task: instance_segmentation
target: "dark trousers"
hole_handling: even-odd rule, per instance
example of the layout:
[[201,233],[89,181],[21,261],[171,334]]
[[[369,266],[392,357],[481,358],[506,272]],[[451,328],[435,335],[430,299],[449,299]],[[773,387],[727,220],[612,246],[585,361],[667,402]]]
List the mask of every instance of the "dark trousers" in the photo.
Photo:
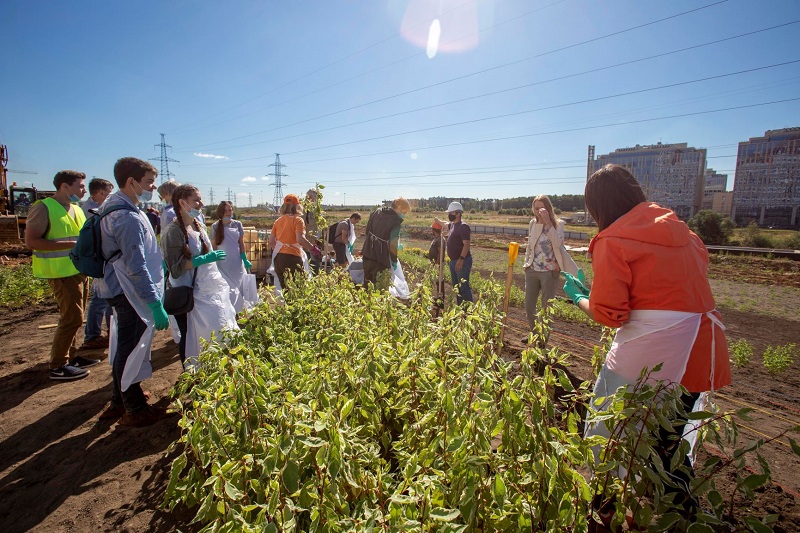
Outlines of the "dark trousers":
[[341,243],[333,243],[333,248],[336,254],[336,265],[346,265],[348,261],[346,251],[346,245]]
[[296,273],[302,273],[304,269],[301,257],[291,254],[287,254],[278,252],[275,257],[275,270],[282,289],[286,290],[286,281],[290,275],[294,275]]
[[381,263],[369,258],[365,257],[363,258],[364,280],[364,284],[365,286],[370,283],[375,284],[378,273],[384,270],[388,270],[388,267]]
[[188,314],[183,314],[179,315],[173,315],[177,323],[180,334],[179,349],[179,354],[182,365],[185,362],[186,339],[188,326]]
[[113,307],[117,315],[117,344],[112,369],[112,404],[122,404],[129,414],[146,407],[147,403],[139,382],[131,384],[126,391],[121,391],[121,383],[123,372],[129,356],[137,345],[146,329],[146,325],[123,293],[108,300],[109,304]]
[[679,419],[673,422],[673,431],[668,431],[661,427],[658,434],[658,442],[655,448],[659,456],[663,467],[677,487],[665,486],[665,494],[676,493],[675,503],[683,507],[689,516],[695,510],[699,504],[691,493],[690,485],[692,478],[692,465],[688,456],[684,456],[683,460],[684,472],[680,469],[670,470],[671,459],[681,442],[681,437],[688,419],[684,416],[691,412],[700,394],[687,392],[680,397],[684,414],[678,413]]

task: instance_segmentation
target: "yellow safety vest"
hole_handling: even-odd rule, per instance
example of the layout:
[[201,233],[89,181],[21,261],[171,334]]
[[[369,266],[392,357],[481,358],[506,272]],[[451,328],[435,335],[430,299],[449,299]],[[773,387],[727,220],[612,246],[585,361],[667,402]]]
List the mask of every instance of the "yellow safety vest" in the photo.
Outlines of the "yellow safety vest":
[[[40,201],[47,207],[49,222],[49,228],[43,237],[47,240],[55,242],[76,240],[78,235],[86,220],[83,210],[76,205],[72,206],[75,218],[70,215],[63,205],[53,198],[47,198]],[[73,264],[69,256],[71,249],[62,250],[33,250],[33,273],[35,277],[48,279],[68,277],[79,273]]]

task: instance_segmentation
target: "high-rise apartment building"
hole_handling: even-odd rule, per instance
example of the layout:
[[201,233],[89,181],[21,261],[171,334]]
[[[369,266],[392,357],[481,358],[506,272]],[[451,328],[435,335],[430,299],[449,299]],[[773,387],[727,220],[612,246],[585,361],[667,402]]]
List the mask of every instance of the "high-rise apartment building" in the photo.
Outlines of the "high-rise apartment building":
[[633,174],[640,184],[648,200],[672,209],[681,219],[688,219],[703,207],[704,173],[706,166],[706,149],[689,148],[686,143],[659,144],[616,149],[613,153],[601,155],[588,163],[592,166],[591,173],[608,164],[615,164],[626,167]]
[[800,204],[800,126],[766,131],[763,137],[754,137],[745,142],[740,142],[737,156],[732,217],[737,224],[742,225],[755,221],[760,225],[796,227],[800,226],[800,217],[798,211]]
[[707,210],[712,209],[713,199],[715,193],[725,192],[727,187],[727,174],[722,174],[718,173],[712,169],[706,169],[704,173],[704,188],[702,209]]

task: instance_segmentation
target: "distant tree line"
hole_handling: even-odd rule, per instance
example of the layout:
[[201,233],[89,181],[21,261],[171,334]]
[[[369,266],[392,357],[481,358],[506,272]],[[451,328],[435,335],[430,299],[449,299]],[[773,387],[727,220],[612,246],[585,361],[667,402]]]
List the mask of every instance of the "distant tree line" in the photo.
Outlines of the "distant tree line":
[[[459,201],[467,212],[472,211],[496,211],[501,214],[518,214],[520,209],[525,214],[530,214],[531,205],[535,196],[529,196],[501,199],[486,199],[460,198],[437,196],[428,198],[416,200],[418,209],[424,211],[444,211],[451,201]],[[571,212],[584,210],[584,195],[548,195],[556,211],[566,211]]]

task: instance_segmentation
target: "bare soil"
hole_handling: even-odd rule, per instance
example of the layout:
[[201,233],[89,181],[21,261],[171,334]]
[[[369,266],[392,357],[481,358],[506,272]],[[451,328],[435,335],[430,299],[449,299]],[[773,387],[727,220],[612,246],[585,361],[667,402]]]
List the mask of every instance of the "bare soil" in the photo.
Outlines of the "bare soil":
[[[110,398],[110,368],[107,361],[91,369],[91,376],[75,382],[57,383],[48,379],[49,349],[58,314],[54,304],[0,310],[0,531],[94,531],[163,532],[189,529],[193,511],[180,509],[170,512],[162,508],[163,492],[168,479],[171,457],[168,446],[179,437],[178,417],[167,418],[148,428],[127,428],[97,419]],[[717,393],[718,402],[724,411],[753,406],[752,420],[741,425],[743,439],[769,438],[800,424],[800,369],[797,361],[788,371],[775,375],[768,373],[757,356],[746,368],[733,370],[734,384]],[[784,438],[766,444],[761,451],[771,465],[775,482],[759,492],[753,508],[743,509],[737,504],[737,511],[758,516],[774,513],[780,516],[776,531],[800,531],[800,463]],[[800,344],[800,322],[722,309],[730,342],[745,337],[759,355],[767,345]],[[549,343],[571,354],[569,371],[577,380],[591,380],[590,356],[594,345],[599,341],[599,330],[588,325],[556,321]],[[143,384],[152,394],[151,403],[165,404],[181,370],[176,347],[167,332],[158,332],[153,347],[154,376]],[[520,356],[527,327],[523,310],[512,308],[505,337],[507,344],[504,356],[510,359]],[[726,473],[716,480],[725,496],[733,493],[733,473]],[[730,450],[709,450],[705,453],[724,454]],[[746,274],[731,270],[728,275]],[[91,355],[107,357],[102,351]]]

